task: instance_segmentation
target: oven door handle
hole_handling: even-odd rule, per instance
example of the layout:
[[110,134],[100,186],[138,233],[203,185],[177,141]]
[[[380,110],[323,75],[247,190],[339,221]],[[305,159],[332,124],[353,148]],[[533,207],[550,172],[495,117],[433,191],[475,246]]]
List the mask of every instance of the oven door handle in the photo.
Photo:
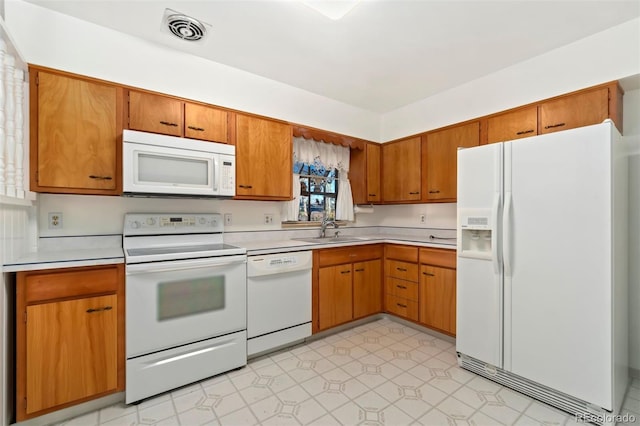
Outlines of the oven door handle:
[[130,264],[126,265],[126,275],[175,271],[208,268],[217,268],[235,265],[247,264],[246,256],[242,256],[231,259],[220,260],[211,258],[203,259],[165,262],[157,263]]

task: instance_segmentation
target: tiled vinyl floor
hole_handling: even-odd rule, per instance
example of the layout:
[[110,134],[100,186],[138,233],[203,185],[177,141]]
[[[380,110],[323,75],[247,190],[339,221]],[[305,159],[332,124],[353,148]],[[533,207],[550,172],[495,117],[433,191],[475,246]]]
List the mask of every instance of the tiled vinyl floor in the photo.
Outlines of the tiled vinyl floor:
[[[572,416],[457,367],[454,344],[388,319],[381,319],[322,339],[250,361],[248,366],[144,401],[138,405],[127,406],[122,403],[60,423],[67,426],[110,425],[340,425],[569,425],[577,424]],[[624,408],[640,420],[640,381],[633,381]]]

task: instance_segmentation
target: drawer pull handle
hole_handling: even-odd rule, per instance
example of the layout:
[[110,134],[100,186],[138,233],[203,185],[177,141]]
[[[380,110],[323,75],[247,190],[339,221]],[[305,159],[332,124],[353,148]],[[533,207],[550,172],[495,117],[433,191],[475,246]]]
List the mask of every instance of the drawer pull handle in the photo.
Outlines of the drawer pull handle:
[[377,194],[368,194],[368,196],[373,197],[377,196]]
[[161,124],[172,127],[177,127],[178,125],[178,124],[166,121],[160,121],[160,125]]
[[205,129],[200,127],[190,126],[187,127],[190,129],[196,131],[205,131]]
[[423,272],[423,275],[430,276],[435,276],[435,274],[426,272]]
[[242,185],[242,184],[238,186],[241,188],[251,189],[252,187],[252,185]]
[[398,285],[395,287],[402,289],[407,289],[407,287],[402,285]]
[[89,175],[89,178],[93,179],[102,180],[112,180],[112,177],[110,176],[103,176],[93,175]]
[[429,190],[430,195],[431,194],[436,194],[441,192],[438,190]]
[[355,272],[362,272],[366,269],[362,268],[360,269],[355,269]]
[[560,123],[556,124],[550,125],[545,126],[545,129],[547,129],[559,127],[565,126],[566,123]]
[[397,306],[404,308],[407,308],[407,305],[403,304],[397,303]]
[[421,193],[418,191],[414,192],[409,192],[410,195],[416,195]]
[[396,268],[398,271],[405,272],[408,270],[406,268],[402,268],[398,267]]
[[104,311],[108,311],[113,309],[112,306],[104,306],[106,307],[96,308],[91,308],[86,310],[87,313],[92,313]]
[[531,130],[520,131],[515,134],[520,135],[527,134],[529,133],[533,133],[534,131],[533,129],[529,129]]
[[347,274],[351,272],[351,270],[344,270],[346,271],[341,271],[341,274]]

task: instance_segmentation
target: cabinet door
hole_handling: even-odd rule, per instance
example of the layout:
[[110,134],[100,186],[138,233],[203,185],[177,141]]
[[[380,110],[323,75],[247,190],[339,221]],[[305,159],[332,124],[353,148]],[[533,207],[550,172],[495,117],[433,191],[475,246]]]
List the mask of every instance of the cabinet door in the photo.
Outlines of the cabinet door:
[[118,385],[117,334],[117,295],[108,295],[27,306],[26,343],[26,414],[31,413],[103,393],[116,390]]
[[488,143],[502,142],[537,135],[537,106],[522,109],[492,117],[487,120]]
[[354,319],[377,313],[382,311],[382,264],[381,260],[370,260],[372,261],[353,263],[353,315]]
[[236,198],[247,199],[260,199],[289,200],[292,196],[292,175],[293,171],[292,154],[292,135],[291,126],[283,123],[238,114],[236,120],[237,131],[236,136]]
[[430,327],[436,328],[450,334],[455,334],[456,322],[456,270],[426,265],[421,265],[419,316],[419,321]]
[[540,133],[542,134],[584,126],[600,123],[604,120],[609,117],[609,88],[603,88],[594,91],[584,92],[543,103],[540,107]]
[[382,198],[380,183],[381,176],[380,171],[380,162],[381,146],[378,144],[366,144],[366,180],[367,202],[373,203],[376,202],[380,202]]
[[129,96],[129,129],[164,134],[181,137],[183,136],[183,124],[184,120],[183,111],[183,102],[169,97],[134,91],[130,91]]
[[121,90],[116,87],[91,81],[40,71],[34,75],[35,90],[32,90],[32,102],[38,106],[32,109],[31,119],[38,124],[32,127],[32,135],[31,190],[44,192],[115,193],[119,183],[117,138],[121,130]]
[[423,141],[423,156],[424,178],[422,187],[426,201],[446,200],[451,201],[456,200],[457,190],[456,186],[457,180],[457,149],[463,147],[470,147],[479,145],[479,122],[472,123],[443,130],[427,134]]
[[420,153],[421,149],[420,142],[420,136],[405,140],[382,145],[382,170],[384,175],[383,186],[383,198],[385,202],[406,201],[413,201],[420,200]]
[[224,110],[207,106],[189,103],[185,103],[185,137],[203,140],[225,143],[229,142],[227,125],[228,113]]
[[341,265],[319,268],[319,329],[326,329],[336,325],[350,321],[353,317],[352,264]]

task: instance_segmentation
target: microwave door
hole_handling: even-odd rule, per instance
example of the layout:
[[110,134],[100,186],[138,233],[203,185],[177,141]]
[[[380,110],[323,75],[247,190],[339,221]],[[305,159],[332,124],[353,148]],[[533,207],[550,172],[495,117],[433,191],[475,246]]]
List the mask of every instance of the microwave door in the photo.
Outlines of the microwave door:
[[123,180],[124,192],[135,193],[147,193],[212,196],[217,195],[214,190],[214,163],[215,155],[211,153],[185,150],[131,143],[125,143],[124,148],[124,162],[125,176]]

